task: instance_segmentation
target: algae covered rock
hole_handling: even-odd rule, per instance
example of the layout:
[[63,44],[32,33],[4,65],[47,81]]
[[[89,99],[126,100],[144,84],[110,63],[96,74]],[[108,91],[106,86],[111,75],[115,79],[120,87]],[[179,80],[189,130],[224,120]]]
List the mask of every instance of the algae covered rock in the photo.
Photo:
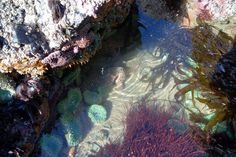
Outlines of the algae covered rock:
[[16,84],[14,80],[5,74],[1,73],[0,74],[0,102],[2,103],[6,103],[10,101],[15,95],[15,90]]
[[15,70],[20,74],[41,75],[48,69],[48,67],[52,68],[65,66],[69,66],[80,63],[83,64],[87,62],[90,57],[94,55],[96,51],[101,45],[104,34],[117,27],[122,23],[123,23],[130,10],[133,0],[124,1],[124,0],[119,1],[107,0],[92,0],[88,1],[80,0],[42,0],[38,1],[30,0],[18,0],[14,1],[2,0],[0,4],[0,71],[6,73]]
[[100,105],[94,104],[90,106],[88,110],[88,116],[93,123],[96,124],[104,122],[107,118],[107,113],[106,109],[102,106]]
[[0,89],[3,90],[10,91],[8,92],[12,95],[15,95],[15,89],[16,85],[15,81],[5,74],[1,73],[0,74]]

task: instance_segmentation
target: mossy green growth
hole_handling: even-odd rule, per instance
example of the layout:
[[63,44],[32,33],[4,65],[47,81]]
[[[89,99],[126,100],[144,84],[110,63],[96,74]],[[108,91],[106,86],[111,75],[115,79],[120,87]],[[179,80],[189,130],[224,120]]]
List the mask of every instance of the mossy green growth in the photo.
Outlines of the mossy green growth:
[[107,113],[106,109],[102,106],[100,105],[94,104],[90,106],[88,110],[88,116],[93,123],[95,124],[104,122],[107,118]]
[[45,134],[41,137],[40,141],[42,156],[47,157],[57,157],[61,156],[59,154],[62,148],[63,144],[62,140],[59,136],[50,134]]
[[66,98],[59,102],[58,106],[58,110],[61,114],[66,113],[73,113],[78,107],[81,102],[82,98],[82,95],[80,89],[76,88],[75,88],[68,90],[67,96]]
[[88,105],[97,104],[101,104],[102,102],[102,97],[100,93],[92,91],[87,90],[83,92],[83,96],[84,100]]

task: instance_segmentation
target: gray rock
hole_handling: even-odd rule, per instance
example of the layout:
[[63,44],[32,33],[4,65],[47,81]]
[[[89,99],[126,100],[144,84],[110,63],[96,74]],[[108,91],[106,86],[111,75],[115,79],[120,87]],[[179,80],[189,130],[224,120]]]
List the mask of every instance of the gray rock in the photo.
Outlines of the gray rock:
[[107,0],[28,0],[0,0],[0,72],[10,72],[15,69],[18,72],[22,74],[41,75],[47,70],[47,65],[49,65],[53,68],[76,63],[78,62],[71,62],[72,59],[76,57],[79,63],[85,63],[96,51],[100,44],[103,34],[99,33],[100,29],[110,30],[114,25],[122,23],[127,15],[128,15],[130,6],[133,0],[126,1],[124,0],[117,1]]

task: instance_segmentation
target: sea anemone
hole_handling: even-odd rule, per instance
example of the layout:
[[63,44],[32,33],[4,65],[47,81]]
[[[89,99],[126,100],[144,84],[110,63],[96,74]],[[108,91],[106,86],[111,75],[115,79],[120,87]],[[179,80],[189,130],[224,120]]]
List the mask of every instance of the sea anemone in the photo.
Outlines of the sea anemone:
[[107,113],[106,109],[102,106],[100,105],[94,104],[90,106],[88,110],[88,116],[93,123],[95,124],[104,122],[107,118]]
[[125,121],[126,125],[126,131],[124,135],[124,140],[122,144],[109,144],[105,146],[105,148],[101,149],[96,156],[100,156],[105,157],[111,156],[115,157],[132,156],[138,157],[155,156],[161,157],[168,156],[177,156],[181,157],[188,156],[194,157],[205,156],[206,154],[203,148],[199,145],[198,145],[189,129],[186,129],[184,132],[180,133],[177,132],[175,127],[171,127],[168,123],[169,119],[173,119],[172,118],[171,114],[165,112],[161,112],[149,106],[144,105],[140,105],[130,111]]
[[99,104],[102,103],[102,96],[100,95],[101,94],[93,91],[91,91],[87,90],[83,92],[84,101],[89,105],[95,104]]
[[61,114],[66,113],[71,113],[75,112],[75,111],[78,107],[82,99],[82,95],[80,90],[77,88],[73,88],[68,91],[67,97],[60,102],[59,102],[58,106],[58,110]]

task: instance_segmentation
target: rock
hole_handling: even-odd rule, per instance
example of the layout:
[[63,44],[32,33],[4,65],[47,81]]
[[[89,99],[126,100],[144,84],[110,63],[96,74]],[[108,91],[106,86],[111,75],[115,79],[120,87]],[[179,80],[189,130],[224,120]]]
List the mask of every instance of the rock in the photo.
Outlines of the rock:
[[[3,140],[0,145],[0,156],[29,156],[32,152],[35,147],[35,143],[36,143],[41,133],[44,128],[49,116],[49,107],[47,102],[37,102],[36,100],[32,100],[28,102],[21,101],[17,101],[13,99],[13,100],[6,104],[8,105],[1,106],[0,115],[0,132]],[[49,104],[52,105],[54,104]]]
[[0,89],[3,90],[8,91],[11,96],[14,96],[15,94],[15,90],[16,84],[14,80],[5,74],[1,73],[0,74]]
[[2,0],[0,4],[0,72],[10,72],[15,69],[19,74],[41,75],[46,71],[48,65],[52,68],[64,66],[69,66],[80,63],[85,64],[101,45],[101,41],[105,33],[109,33],[113,29],[123,23],[130,10],[133,0],[124,1],[124,0],[119,1],[107,0],[92,0],[88,1],[80,0],[46,0],[36,1],[32,0],[28,1],[24,0],[18,0],[14,1]]
[[140,7],[144,12],[146,14],[158,20],[162,19],[173,20],[177,20],[179,16],[183,13],[183,0],[176,1],[166,0],[157,0],[159,1],[153,0],[148,0],[142,1],[144,0],[138,0],[139,4],[140,2]]
[[117,87],[123,87],[123,89],[125,85],[124,84],[126,77],[125,71],[123,67],[111,67],[113,68],[109,68],[107,71],[106,75],[108,75],[107,77],[109,78],[109,82],[110,81]]
[[217,63],[215,67],[215,70],[212,77],[213,79],[214,85],[220,89],[222,91],[229,97],[231,98],[236,97],[236,76],[235,78],[236,70],[236,45],[234,48],[220,58]]
[[236,24],[236,4],[235,0],[200,0],[202,1],[190,0],[185,1],[183,0],[178,1],[162,0],[157,1],[155,0],[145,0],[147,1],[138,0],[140,7],[144,13],[158,20],[164,19],[176,22],[182,26],[192,28],[196,27],[199,23],[204,22],[214,26],[227,33],[232,37],[234,37],[235,33],[234,29]]
[[188,14],[189,20],[188,18],[189,24],[187,24],[191,27],[194,27],[200,23],[198,22],[205,22],[211,25],[212,25],[233,37],[235,36],[235,32],[234,30],[236,23],[236,17],[235,19],[236,11],[236,2],[233,0],[224,0],[226,1],[218,0],[205,0],[199,1],[189,0],[186,6],[186,13]]

